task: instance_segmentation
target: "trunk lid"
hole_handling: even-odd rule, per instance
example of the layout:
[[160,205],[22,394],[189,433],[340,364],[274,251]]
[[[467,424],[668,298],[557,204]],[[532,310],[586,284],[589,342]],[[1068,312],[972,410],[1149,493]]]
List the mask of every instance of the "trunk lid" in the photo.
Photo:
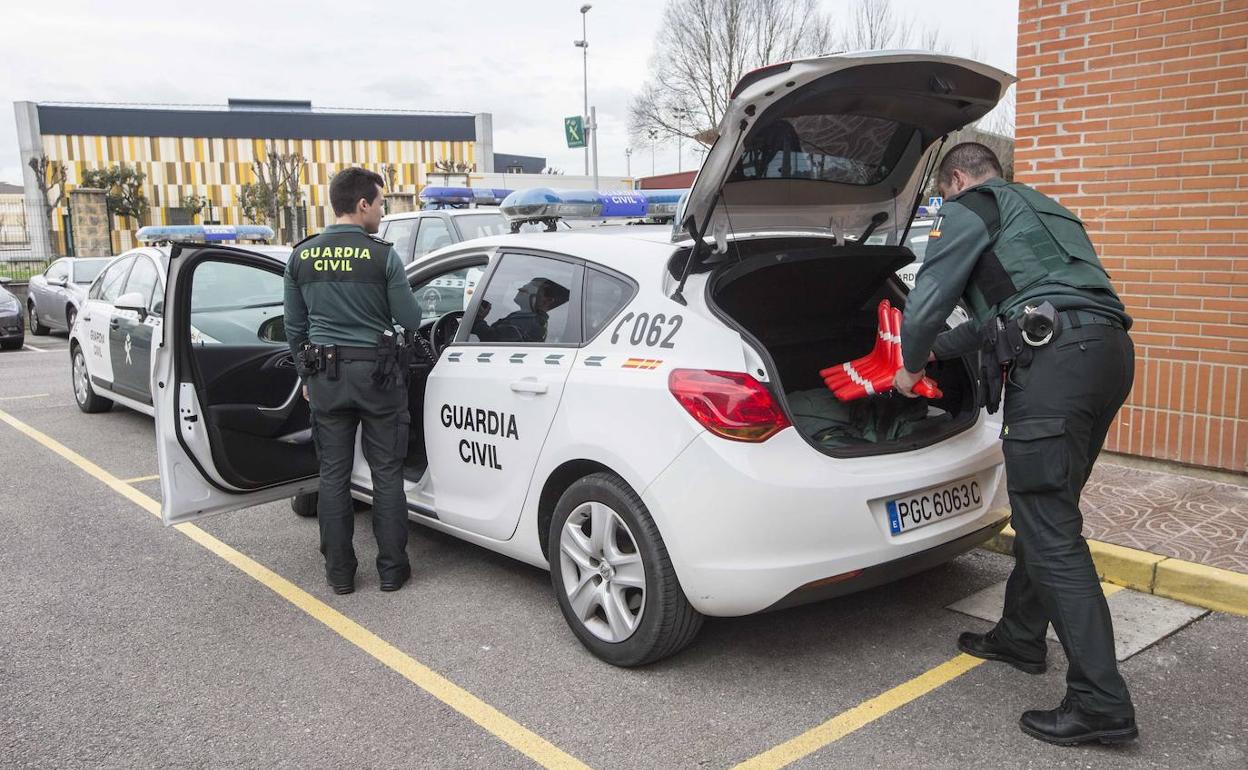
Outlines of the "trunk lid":
[[[941,137],[982,117],[994,107],[1015,78],[1006,72],[966,59],[927,52],[895,51],[832,55],[772,65],[747,74],[734,89],[716,139],[676,219],[672,240],[716,234],[735,238],[778,233],[799,233],[858,238],[876,218],[877,232],[899,228],[912,217],[928,157]],[[690,268],[696,272],[711,254],[696,248]]]

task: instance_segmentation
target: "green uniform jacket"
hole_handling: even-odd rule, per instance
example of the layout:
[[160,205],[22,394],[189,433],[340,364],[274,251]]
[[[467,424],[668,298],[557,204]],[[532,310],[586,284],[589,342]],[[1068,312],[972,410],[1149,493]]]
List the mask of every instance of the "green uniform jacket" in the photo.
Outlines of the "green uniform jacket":
[[328,227],[321,233],[296,245],[287,263],[285,274],[284,303],[286,336],[292,351],[297,352],[305,342],[364,347],[375,347],[380,333],[392,329],[395,322],[407,329],[417,329],[422,321],[422,313],[406,279],[402,260],[389,242],[369,235],[359,226],[335,224]]
[[[1100,280],[1084,281],[1082,286],[1063,282],[1060,274],[1027,286],[992,306],[983,300],[982,288],[971,283],[982,254],[995,246],[1007,258],[1030,260],[1040,261],[1016,245],[1022,240],[1012,236],[1040,232],[1036,213],[1023,205],[1012,206],[1004,221],[995,194],[1009,183],[997,176],[946,201],[929,236],[925,259],[906,302],[901,336],[905,369],[915,373],[924,368],[930,351],[942,360],[971,353],[980,347],[982,325],[1000,313],[1013,318],[1025,304],[1048,300],[1059,310],[1086,309],[1116,317],[1128,328],[1131,320],[1094,257],[1075,266],[1088,274],[1087,264],[1094,261]],[[945,332],[946,321],[959,300],[965,298],[975,316],[969,321]],[[1092,282],[1101,284],[1093,289],[1088,287]]]

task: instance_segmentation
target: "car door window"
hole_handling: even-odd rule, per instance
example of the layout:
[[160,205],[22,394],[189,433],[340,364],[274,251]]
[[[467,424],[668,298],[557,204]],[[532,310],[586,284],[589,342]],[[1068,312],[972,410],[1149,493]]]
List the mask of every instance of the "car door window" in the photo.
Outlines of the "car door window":
[[532,344],[580,344],[579,313],[571,312],[578,299],[573,293],[577,286],[578,266],[572,263],[540,256],[521,254],[505,254],[489,280],[467,337],[469,342]]
[[191,293],[192,340],[200,344],[216,344],[235,345],[254,344],[259,341],[284,345],[284,334],[275,334],[268,323],[273,317],[282,315],[284,283],[281,275],[245,265],[219,261],[200,263],[195,270]]
[[418,220],[413,218],[396,220],[390,222],[384,238],[392,242],[401,259],[406,264],[412,260],[412,246]]
[[102,301],[112,303],[119,297],[134,259],[129,257],[113,265],[102,278],[98,298]]
[[149,307],[159,281],[159,275],[156,267],[152,260],[146,257],[138,257],[131,271],[124,290],[122,294],[138,293],[142,299],[142,306]]
[[622,279],[595,269],[587,269],[585,277],[585,286],[583,304],[585,339],[589,340],[595,337],[605,326],[632,298],[635,292],[633,285]]
[[431,216],[419,218],[420,225],[416,239],[414,258],[418,258],[437,249],[453,243],[445,222],[439,217]]
[[70,268],[68,263],[64,260],[59,260],[51,265],[45,273],[45,278],[49,283],[60,282],[65,282],[68,280]]

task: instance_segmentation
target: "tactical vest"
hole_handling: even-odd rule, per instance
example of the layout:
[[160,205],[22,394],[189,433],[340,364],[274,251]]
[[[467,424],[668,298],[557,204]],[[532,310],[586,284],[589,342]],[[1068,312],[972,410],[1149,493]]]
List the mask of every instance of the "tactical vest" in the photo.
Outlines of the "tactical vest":
[[391,246],[389,242],[366,234],[360,231],[346,231],[314,235],[295,245],[289,258],[292,264],[291,271],[297,285],[302,286],[318,282],[380,284],[384,286],[387,282],[386,267]]
[[970,309],[981,322],[1011,309],[1010,298],[1046,284],[1056,284],[1080,289],[1113,291],[1109,277],[1096,254],[1082,222],[1076,215],[1050,198],[1022,184],[1013,183],[1005,185],[985,185],[969,189],[957,198],[974,194],[991,194],[995,199],[1000,218],[1000,227],[973,270],[966,295]]

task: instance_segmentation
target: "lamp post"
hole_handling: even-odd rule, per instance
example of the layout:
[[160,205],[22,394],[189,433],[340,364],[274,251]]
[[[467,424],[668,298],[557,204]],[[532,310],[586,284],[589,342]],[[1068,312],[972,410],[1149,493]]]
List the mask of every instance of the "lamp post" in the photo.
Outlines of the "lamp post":
[[648,136],[650,140],[652,160],[652,165],[651,176],[655,176],[655,153],[658,134],[657,130],[652,129],[648,131]]
[[677,120],[678,136],[677,134],[678,144],[678,172],[683,171],[682,149],[683,147],[683,126],[684,120],[688,115],[688,111],[682,108],[674,110],[673,113]]
[[[585,3],[580,8],[580,13],[582,17],[583,34],[581,39],[573,42],[575,46],[582,49],[583,55],[583,92],[584,96],[583,113],[585,121],[590,121],[588,101],[587,68],[588,43],[587,36],[587,13],[593,8],[591,4]],[[589,165],[590,148],[587,141],[585,148],[585,175],[588,176],[590,172]],[[597,138],[592,134],[594,142]],[[591,128],[596,130],[596,125]],[[587,131],[592,129],[587,126]]]
[[625,147],[626,163],[626,176],[631,179],[631,161],[632,147]]

